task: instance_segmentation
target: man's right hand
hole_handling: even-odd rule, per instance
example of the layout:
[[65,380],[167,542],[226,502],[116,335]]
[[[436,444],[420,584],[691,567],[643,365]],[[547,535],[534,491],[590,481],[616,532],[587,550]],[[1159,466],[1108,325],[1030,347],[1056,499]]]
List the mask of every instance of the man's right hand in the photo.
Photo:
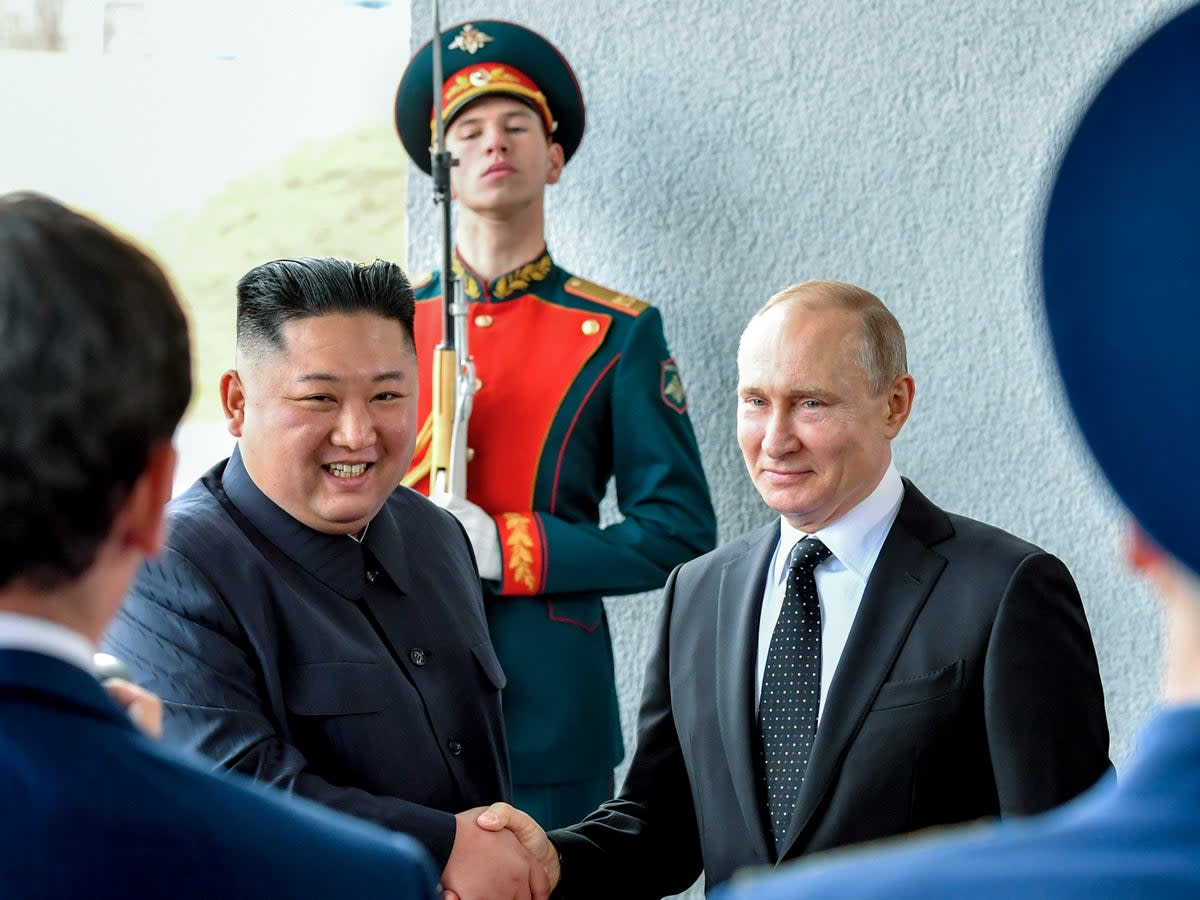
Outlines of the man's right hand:
[[506,829],[512,833],[525,849],[543,868],[549,879],[551,891],[556,887],[561,875],[561,864],[557,850],[548,838],[545,832],[530,815],[503,802],[497,802],[483,810],[475,820],[478,826],[489,831],[499,831]]
[[[539,859],[526,849],[517,833],[500,825],[490,829],[477,824],[478,817],[485,812],[508,804],[499,804],[492,807],[479,807],[456,814],[456,836],[450,855],[440,881],[448,900],[547,900],[553,887],[550,876]],[[523,813],[513,810],[517,814],[533,821]]]
[[120,677],[110,677],[103,681],[102,685],[113,701],[124,710],[129,719],[146,735],[155,739],[161,738],[163,718],[163,707],[161,699],[151,692]]

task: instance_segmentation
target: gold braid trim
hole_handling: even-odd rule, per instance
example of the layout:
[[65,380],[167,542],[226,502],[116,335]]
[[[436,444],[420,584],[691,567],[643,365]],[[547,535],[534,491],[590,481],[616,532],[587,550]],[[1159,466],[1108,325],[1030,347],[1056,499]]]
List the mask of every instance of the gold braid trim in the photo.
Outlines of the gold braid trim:
[[505,540],[507,551],[507,564],[512,580],[531,591],[536,587],[536,580],[533,570],[533,541],[530,530],[531,523],[529,515],[518,513],[503,513],[502,517],[509,532]]
[[565,290],[569,293],[622,311],[634,316],[639,315],[651,306],[648,302],[628,295],[617,292],[593,282],[573,276],[565,283]]
[[502,277],[497,280],[492,290],[493,296],[503,299],[518,291],[527,289],[532,282],[545,280],[552,268],[552,262],[549,255],[543,255],[540,259],[533,261]]

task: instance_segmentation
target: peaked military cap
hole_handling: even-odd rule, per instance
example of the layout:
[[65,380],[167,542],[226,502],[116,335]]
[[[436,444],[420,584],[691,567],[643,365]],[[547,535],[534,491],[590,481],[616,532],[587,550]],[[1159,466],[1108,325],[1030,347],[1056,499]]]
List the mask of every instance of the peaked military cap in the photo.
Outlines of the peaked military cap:
[[1044,300],[1052,343],[1072,411],[1093,454],[1121,500],[1154,541],[1194,571],[1200,572],[1200,470],[1200,414],[1196,398],[1200,383],[1200,16],[1196,5],[1155,31],[1121,63],[1100,89],[1085,112],[1063,156],[1047,207],[1042,250]]
[[[508,95],[528,103],[541,117],[548,133],[563,147],[565,159],[569,161],[581,142],[585,119],[583,98],[573,70],[559,51],[540,34],[514,23],[497,20],[475,20],[454,25],[442,32],[443,118],[447,124],[471,102],[483,96]],[[433,56],[431,40],[420,48],[409,63],[399,84],[395,104],[395,124],[401,140],[411,159],[427,174],[431,171],[430,149],[433,142]]]

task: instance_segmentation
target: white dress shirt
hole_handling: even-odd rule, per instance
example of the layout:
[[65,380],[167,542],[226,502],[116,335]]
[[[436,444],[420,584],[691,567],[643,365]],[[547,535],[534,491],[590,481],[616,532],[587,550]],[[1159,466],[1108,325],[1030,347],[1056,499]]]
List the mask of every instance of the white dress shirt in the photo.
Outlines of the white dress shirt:
[[[829,526],[812,535],[821,540],[832,554],[813,570],[821,611],[822,637],[821,686],[818,719],[824,710],[828,691],[862,599],[866,584],[885,540],[896,518],[903,496],[903,484],[893,462],[888,468],[876,489],[864,500]],[[810,535],[793,528],[781,516],[779,540],[767,575],[759,622],[756,679],[756,707],[760,696],[770,642],[783,603],[789,558],[796,543]]]
[[41,618],[0,611],[0,649],[13,649],[26,650],[57,658],[76,666],[91,674],[95,672],[93,662],[95,649],[91,642],[81,634],[62,625]]

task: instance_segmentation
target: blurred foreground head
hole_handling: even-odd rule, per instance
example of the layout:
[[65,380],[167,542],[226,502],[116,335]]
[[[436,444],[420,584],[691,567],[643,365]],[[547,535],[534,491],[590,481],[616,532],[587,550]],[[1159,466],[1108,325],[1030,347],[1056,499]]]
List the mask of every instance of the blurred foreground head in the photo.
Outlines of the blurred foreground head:
[[1200,384],[1200,101],[1200,5],[1169,21],[1134,51],[1100,89],[1081,121],[1061,162],[1047,210],[1042,261],[1046,310],[1054,351],[1074,415],[1093,454],[1118,495],[1153,542],[1193,572],[1200,572],[1200,531],[1194,523],[1200,503],[1198,388]]
[[170,441],[191,396],[188,326],[176,294],[160,267],[145,252],[99,223],[47,197],[29,193],[0,194],[0,381],[7,386],[0,396],[0,548],[0,591],[16,584],[45,591],[74,580],[90,568],[155,452],[169,454]]

